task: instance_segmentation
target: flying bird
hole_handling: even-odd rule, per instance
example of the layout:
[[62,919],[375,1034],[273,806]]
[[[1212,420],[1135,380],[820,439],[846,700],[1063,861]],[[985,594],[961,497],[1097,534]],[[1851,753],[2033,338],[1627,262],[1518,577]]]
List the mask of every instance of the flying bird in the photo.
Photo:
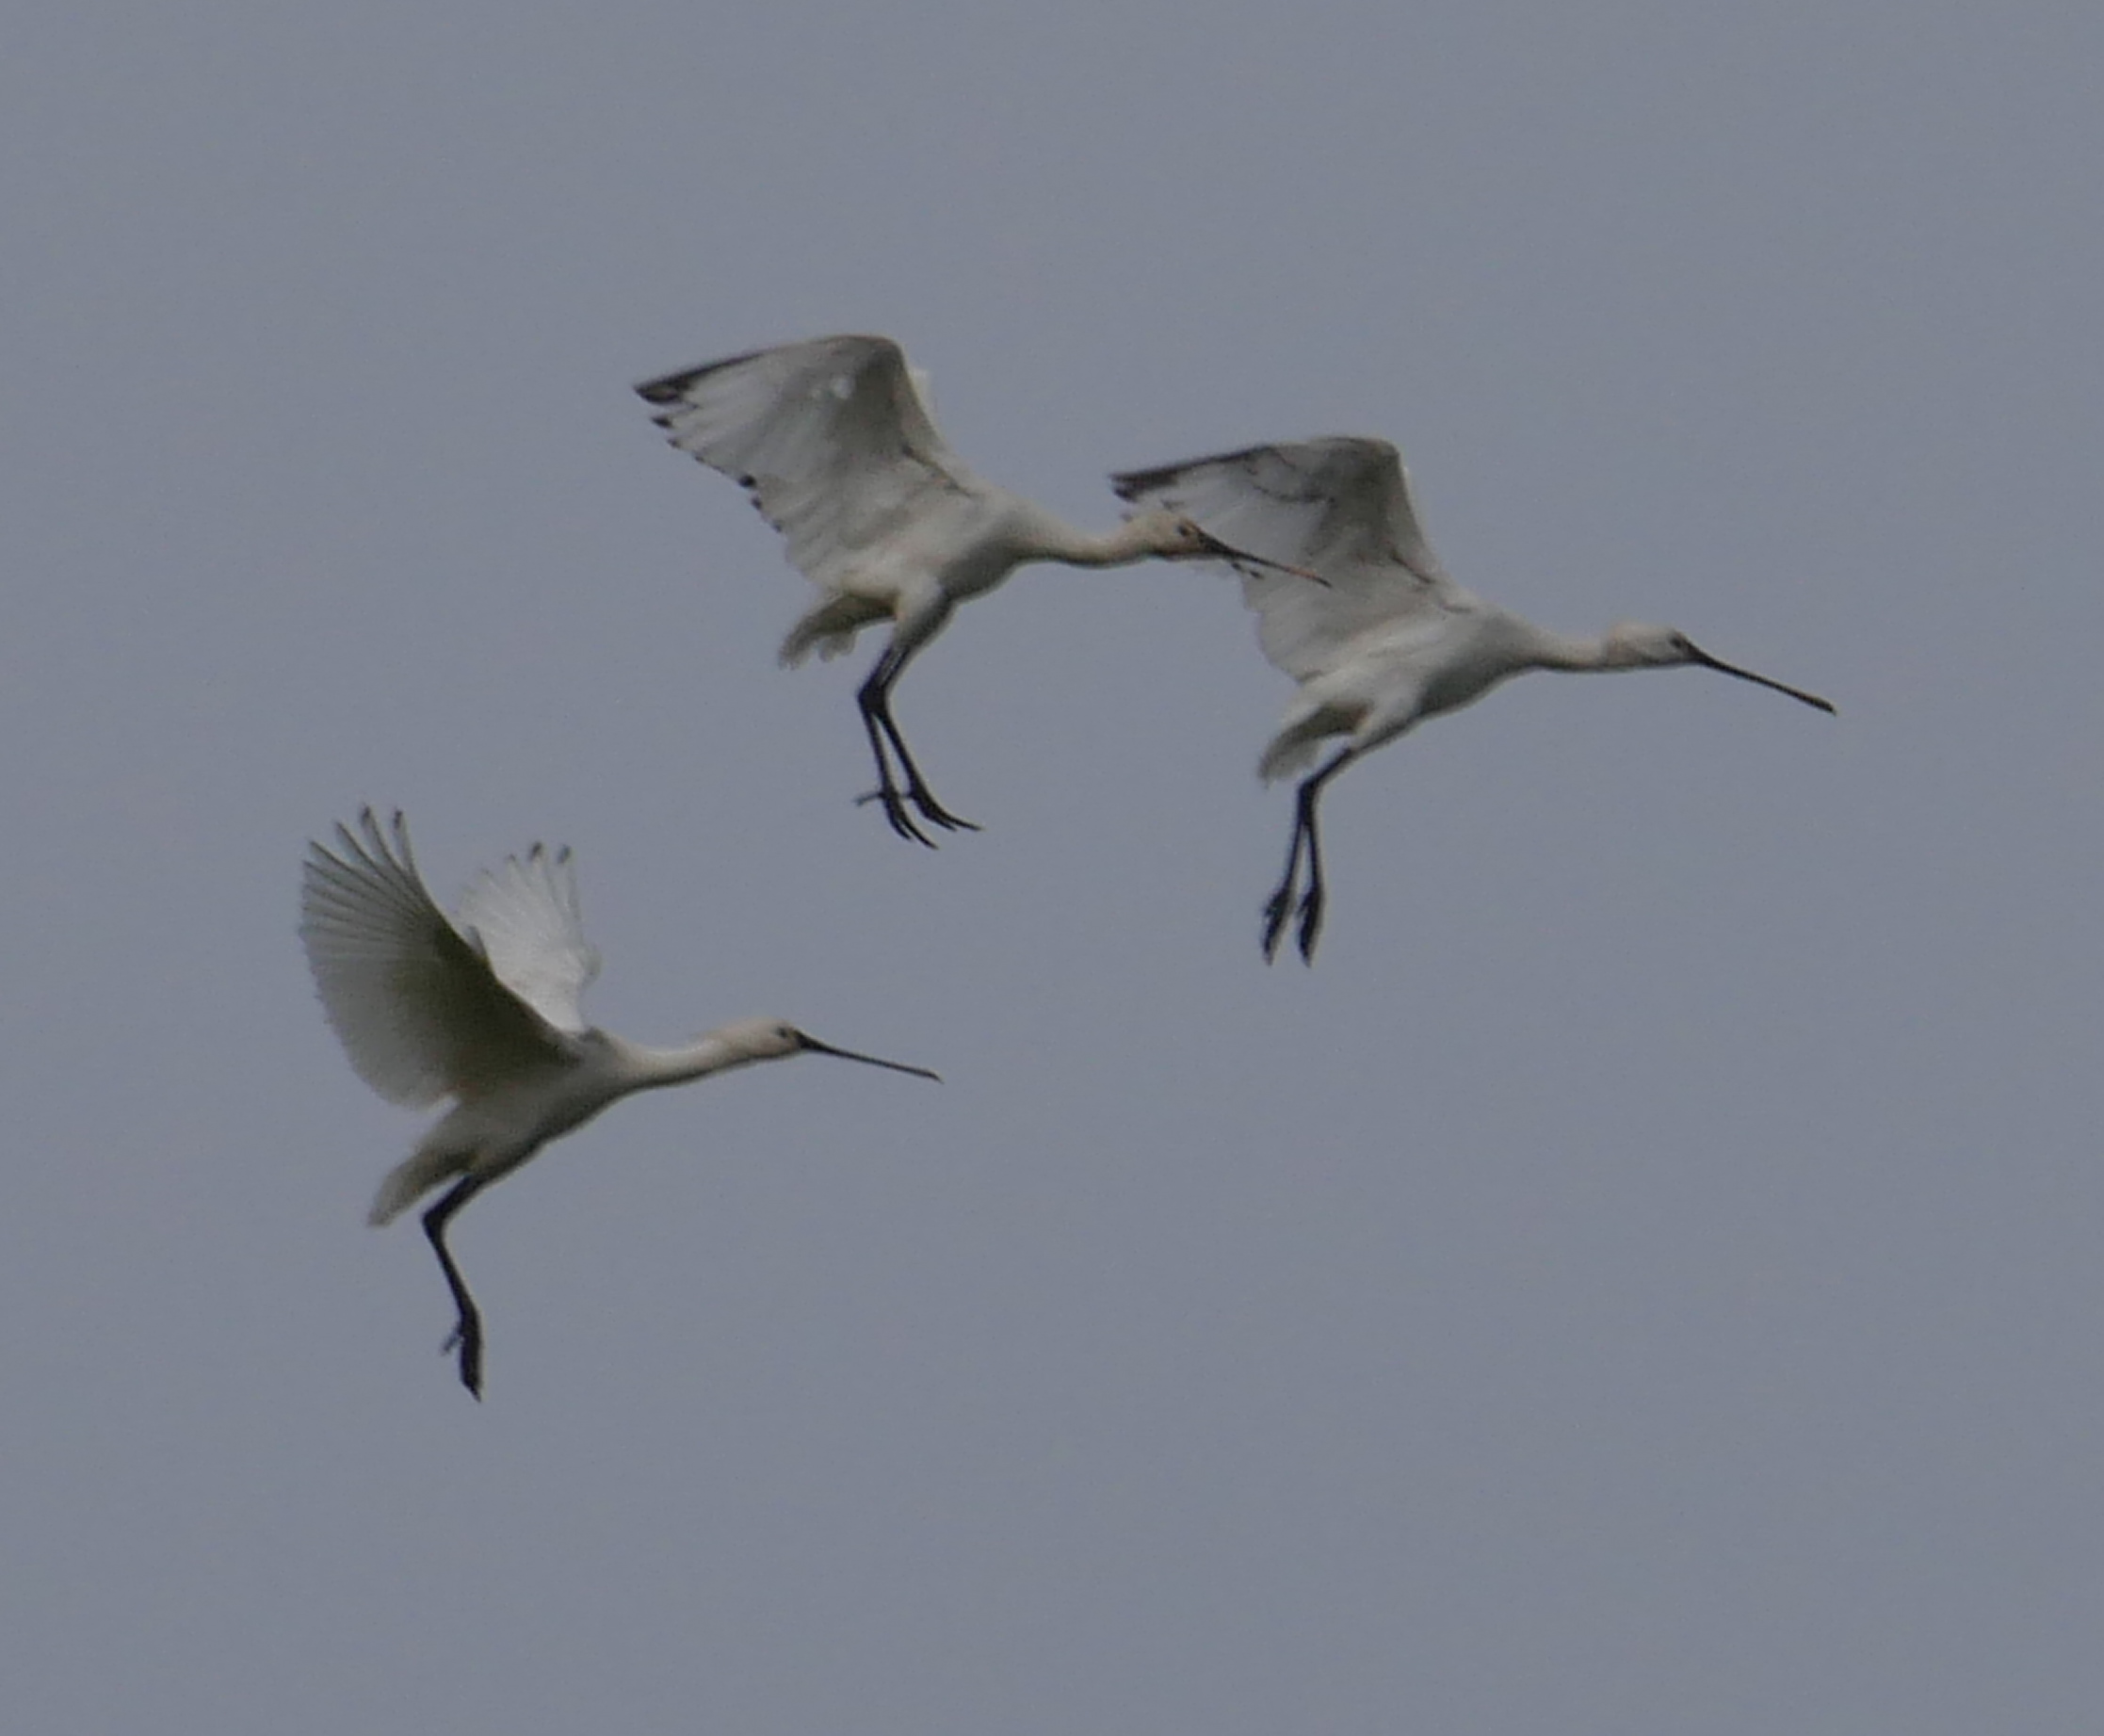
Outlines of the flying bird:
[[1074,528],[1031,501],[974,476],[943,440],[899,345],[884,337],[845,335],[789,344],[698,366],[637,385],[673,446],[736,480],[786,544],[787,559],[821,591],[820,602],[792,626],[778,654],[785,667],[844,654],[861,628],[889,620],[892,635],[856,695],[879,787],[860,800],[880,802],[894,833],[932,847],[923,827],[978,830],[937,802],[891,713],[891,691],[912,658],[943,629],[958,603],[995,590],[1020,565],[1046,560],[1079,567],[1113,567],[1146,560],[1231,560],[1254,567],[1270,566],[1260,556],[1229,546],[1174,511],[1141,511],[1101,537]]
[[431,898],[414,864],[405,821],[398,810],[385,832],[368,806],[355,834],[339,823],[333,850],[313,842],[304,867],[299,932],[324,1010],[356,1071],[382,1098],[419,1109],[451,1098],[451,1107],[380,1185],[368,1219],[384,1225],[441,1183],[453,1183],[422,1218],[459,1314],[447,1349],[457,1349],[460,1380],[479,1400],[484,1336],[478,1310],[445,1242],[448,1223],[477,1193],[624,1095],[805,1052],[831,1055],[935,1079],[934,1072],[827,1046],[778,1018],[742,1018],[674,1048],[645,1047],[587,1023],[579,1000],[600,964],[585,936],[570,852],[535,847],[471,884],[451,921]]
[[[1327,901],[1317,810],[1323,790],[1343,769],[1429,718],[1470,705],[1503,680],[1531,669],[1592,671],[1699,666],[1771,689],[1832,714],[1828,700],[1723,661],[1671,627],[1624,623],[1596,637],[1571,637],[1544,629],[1460,588],[1447,574],[1420,529],[1406,474],[1394,446],[1376,438],[1335,437],[1255,447],[1112,478],[1119,496],[1142,507],[1195,519],[1215,535],[1267,558],[1267,567],[1236,562],[1247,605],[1258,614],[1261,649],[1301,686],[1259,763],[1266,783],[1311,764],[1325,738],[1342,736],[1345,744],[1300,782],[1285,873],[1263,909],[1262,948],[1271,960],[1297,902],[1299,952],[1311,964]],[[1286,562],[1310,570],[1326,582],[1319,587],[1279,576]]]

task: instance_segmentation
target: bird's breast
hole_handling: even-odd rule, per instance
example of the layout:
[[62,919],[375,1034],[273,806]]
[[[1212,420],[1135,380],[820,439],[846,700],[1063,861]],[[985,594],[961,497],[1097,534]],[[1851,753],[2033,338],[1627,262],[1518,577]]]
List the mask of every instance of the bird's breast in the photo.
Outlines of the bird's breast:
[[1418,694],[1417,716],[1432,716],[1460,708],[1479,699],[1503,680],[1529,666],[1503,631],[1500,618],[1494,613],[1452,611],[1420,617],[1394,634],[1383,648],[1383,657],[1396,677],[1415,687]]

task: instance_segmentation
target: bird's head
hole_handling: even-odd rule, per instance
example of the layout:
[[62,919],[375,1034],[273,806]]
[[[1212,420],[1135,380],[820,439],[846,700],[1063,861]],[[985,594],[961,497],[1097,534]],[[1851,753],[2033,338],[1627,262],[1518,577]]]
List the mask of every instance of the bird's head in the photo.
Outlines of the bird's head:
[[1128,534],[1157,558],[1172,560],[1205,560],[1264,567],[1326,584],[1316,573],[1239,549],[1213,536],[1190,518],[1170,510],[1156,508],[1133,514],[1127,521]]
[[817,1040],[787,1022],[777,1018],[756,1016],[729,1023],[710,1034],[740,1062],[755,1062],[781,1059],[806,1052],[828,1055],[934,1079],[939,1077],[931,1070],[839,1048]]
[[1604,662],[1615,668],[1672,667],[1696,660],[1700,654],[1685,634],[1674,628],[1652,624],[1623,622],[1610,627],[1603,639]]
[[801,1032],[785,1021],[771,1017],[757,1016],[737,1020],[720,1027],[708,1034],[739,1060],[755,1062],[785,1058],[799,1052]]
[[1674,667],[1691,664],[1710,669],[1768,688],[1833,715],[1837,708],[1827,700],[1716,658],[1697,646],[1685,633],[1674,628],[1650,624],[1622,623],[1611,627],[1602,640],[1604,668]]

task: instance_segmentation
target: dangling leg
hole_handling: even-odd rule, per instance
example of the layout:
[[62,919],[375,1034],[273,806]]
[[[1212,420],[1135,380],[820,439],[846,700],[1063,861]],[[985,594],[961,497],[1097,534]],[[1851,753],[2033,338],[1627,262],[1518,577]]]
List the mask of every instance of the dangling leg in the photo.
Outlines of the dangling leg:
[[976,824],[944,810],[922,777],[890,709],[890,690],[925,637],[902,645],[897,634],[856,695],[879,766],[880,788],[861,800],[882,802],[895,832],[931,847],[933,842],[918,830],[906,816],[901,796],[892,779],[884,750],[887,744],[906,783],[903,801],[910,801],[923,819],[947,830],[979,830]]
[[1326,889],[1319,844],[1318,803],[1326,783],[1357,756],[1358,749],[1347,746],[1327,764],[1302,781],[1297,791],[1295,820],[1286,873],[1265,908],[1264,950],[1268,962],[1273,959],[1288,912],[1293,908],[1296,873],[1304,843],[1307,875],[1305,889],[1299,901],[1298,947],[1304,963],[1311,964],[1326,904]]
[[1286,868],[1280,882],[1264,906],[1261,946],[1267,963],[1273,961],[1287,917],[1293,906],[1303,843],[1307,831],[1306,805],[1302,796],[1297,794],[1294,819]]
[[1326,884],[1321,861],[1317,809],[1318,801],[1328,782],[1358,755],[1359,749],[1349,747],[1303,783],[1298,799],[1305,833],[1308,868],[1307,887],[1301,903],[1297,943],[1304,963],[1310,965],[1321,926],[1326,901]]
[[438,1257],[458,1310],[457,1325],[443,1348],[459,1350],[458,1367],[461,1380],[473,1396],[480,1400],[482,1340],[480,1315],[445,1241],[448,1220],[485,1185],[483,1178],[470,1175],[456,1184],[422,1219],[424,1229]]
[[870,675],[857,691],[857,704],[877,769],[879,788],[856,799],[858,803],[880,801],[892,830],[903,838],[934,848],[934,842],[917,828],[908,815],[893,775],[886,749],[882,679],[890,656],[888,650],[879,659]]

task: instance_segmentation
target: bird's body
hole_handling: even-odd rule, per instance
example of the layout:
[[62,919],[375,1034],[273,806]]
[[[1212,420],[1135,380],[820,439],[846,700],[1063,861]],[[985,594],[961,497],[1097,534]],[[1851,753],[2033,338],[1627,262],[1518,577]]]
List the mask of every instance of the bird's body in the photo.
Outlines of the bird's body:
[[848,652],[861,628],[889,621],[892,636],[856,696],[880,781],[875,795],[898,836],[931,845],[915,818],[944,829],[974,829],[935,801],[891,714],[890,690],[910,659],[941,631],[958,604],[994,590],[1021,565],[1038,561],[1107,568],[1152,559],[1259,559],[1221,544],[1174,512],[1142,511],[1104,536],[1078,531],[1030,500],[973,475],[943,440],[898,345],[882,336],[835,336],[785,345],[683,371],[637,386],[673,445],[736,481],[786,544],[787,559],[821,591],[820,602],[794,625],[780,648],[783,664],[799,665],[814,649],[824,659]]
[[917,647],[934,637],[958,604],[993,592],[1024,564],[1050,561],[1079,567],[1109,567],[1132,563],[1163,553],[1153,525],[1132,521],[1104,538],[1090,538],[1018,495],[974,479],[969,486],[930,491],[894,534],[834,571],[822,600],[793,625],[780,649],[779,661],[795,668],[816,650],[823,660],[848,653],[860,628],[889,621],[894,626],[893,646],[904,641]]
[[926,1070],[832,1047],[774,1018],[743,1018],[673,1048],[640,1046],[586,1023],[579,1002],[600,962],[584,936],[570,852],[540,847],[478,878],[461,900],[459,926],[438,907],[418,875],[402,816],[395,814],[391,837],[367,808],[356,835],[339,825],[336,850],[313,844],[303,872],[300,933],[324,1008],[355,1069],[383,1098],[411,1107],[453,1105],[380,1184],[368,1221],[384,1225],[443,1182],[456,1184],[425,1214],[424,1225],[460,1311],[456,1334],[461,1380],[478,1398],[482,1342],[479,1315],[445,1241],[446,1224],[467,1200],[623,1096],[802,1052],[827,1053],[933,1079]]
[[1287,584],[1277,570],[1237,564],[1266,656],[1301,686],[1258,765],[1267,782],[1308,766],[1325,740],[1342,736],[1345,745],[1301,782],[1286,872],[1265,908],[1263,950],[1272,957],[1298,898],[1300,950],[1311,962],[1326,900],[1317,814],[1321,790],[1345,767],[1431,717],[1466,706],[1512,676],[1532,670],[1600,671],[1698,665],[1771,688],[1831,713],[1828,701],[1713,658],[1675,628],[1625,623],[1597,637],[1571,637],[1545,629],[1463,589],[1447,575],[1418,526],[1408,480],[1395,447],[1381,439],[1335,437],[1256,447],[1112,479],[1126,501],[1191,516],[1214,534],[1276,562],[1314,572],[1323,585]]
[[1268,782],[1297,770],[1314,756],[1321,739],[1343,735],[1359,754],[1383,745],[1427,718],[1465,707],[1509,678],[1531,670],[1594,671],[1649,666],[1655,661],[1609,635],[1594,640],[1567,637],[1543,628],[1455,586],[1449,586],[1434,608],[1416,610],[1357,635],[1329,666],[1303,679],[1300,691],[1260,760],[1260,773]]
[[[506,1079],[499,1091],[463,1094],[382,1183],[368,1220],[383,1226],[440,1182],[457,1176],[472,1176],[484,1186],[522,1166],[548,1143],[576,1129],[617,1100],[640,1091],[684,1083],[770,1057],[715,1031],[682,1048],[647,1048],[599,1029],[573,1032],[557,1055],[526,1062]],[[752,1021],[770,1028],[775,1021]]]

